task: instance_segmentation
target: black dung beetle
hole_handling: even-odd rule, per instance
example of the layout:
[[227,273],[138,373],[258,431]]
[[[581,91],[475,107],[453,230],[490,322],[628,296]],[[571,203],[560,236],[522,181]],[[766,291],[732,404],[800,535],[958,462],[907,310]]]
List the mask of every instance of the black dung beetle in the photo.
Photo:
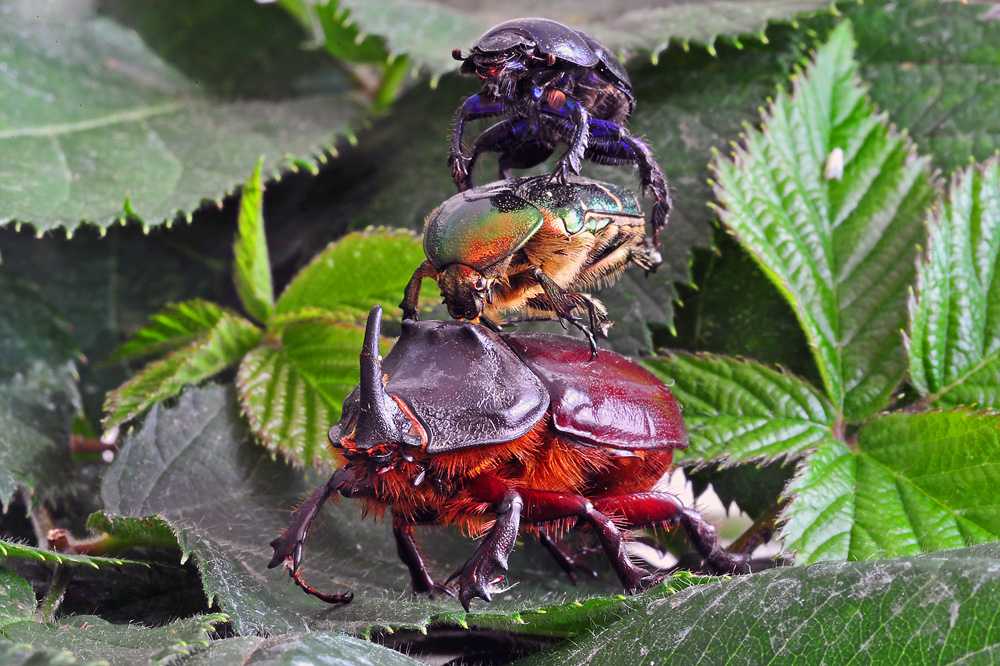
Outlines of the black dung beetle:
[[[658,232],[666,223],[671,206],[666,180],[647,145],[630,134],[623,126],[634,110],[635,100],[628,74],[612,52],[590,36],[547,18],[526,18],[503,22],[483,34],[465,57],[457,48],[452,55],[463,62],[461,73],[480,77],[483,91],[467,99],[458,110],[449,161],[458,191],[474,187],[470,173],[482,152],[499,152],[500,178],[510,178],[510,170],[529,168],[546,161],[561,141],[570,145],[560,160],[555,176],[565,184],[570,174],[579,174],[582,158],[604,165],[637,164],[644,192],[651,190],[656,200],[652,214],[653,244],[658,244]],[[463,133],[467,120],[507,116],[477,137],[468,157],[463,153]]]

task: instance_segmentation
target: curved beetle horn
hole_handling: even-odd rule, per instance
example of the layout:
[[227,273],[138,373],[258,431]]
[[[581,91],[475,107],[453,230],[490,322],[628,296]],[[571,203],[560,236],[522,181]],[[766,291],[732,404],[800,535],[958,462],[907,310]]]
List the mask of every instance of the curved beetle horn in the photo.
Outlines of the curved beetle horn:
[[383,386],[379,347],[382,310],[381,306],[374,306],[370,312],[367,322],[364,344],[360,356],[360,405],[355,435],[355,440],[359,449],[367,449],[383,443],[401,442],[409,443],[412,438],[406,433],[409,429],[409,421]]

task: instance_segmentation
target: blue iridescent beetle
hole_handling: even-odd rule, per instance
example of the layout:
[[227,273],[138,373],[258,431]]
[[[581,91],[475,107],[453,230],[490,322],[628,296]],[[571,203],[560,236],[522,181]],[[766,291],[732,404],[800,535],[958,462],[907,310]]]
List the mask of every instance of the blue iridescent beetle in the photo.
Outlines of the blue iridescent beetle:
[[[473,187],[471,172],[483,152],[499,152],[500,178],[509,179],[511,169],[531,168],[547,160],[561,142],[570,146],[560,160],[554,176],[564,185],[572,174],[579,174],[583,158],[604,165],[634,164],[638,167],[643,191],[652,191],[655,201],[652,217],[652,245],[658,245],[658,232],[666,223],[671,206],[666,179],[647,145],[623,128],[636,106],[629,76],[613,53],[591,36],[546,18],[524,18],[501,23],[483,34],[465,57],[458,48],[452,55],[463,62],[461,73],[476,76],[482,81],[482,91],[466,100],[458,110],[449,159],[454,181],[460,192]],[[463,151],[463,136],[466,122],[473,119],[507,117],[477,136],[467,156]]]

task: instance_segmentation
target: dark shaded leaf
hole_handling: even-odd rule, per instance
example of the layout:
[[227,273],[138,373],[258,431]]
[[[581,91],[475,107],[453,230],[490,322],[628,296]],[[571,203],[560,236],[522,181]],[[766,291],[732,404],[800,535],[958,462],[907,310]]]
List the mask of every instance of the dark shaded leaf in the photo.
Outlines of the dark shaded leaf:
[[[252,98],[224,100],[213,96],[223,84],[203,85],[204,79],[185,76],[155,54],[136,34],[107,19],[87,16],[85,12],[41,12],[16,6],[7,10],[0,25],[0,54],[11,72],[0,83],[5,103],[0,111],[0,174],[0,191],[6,203],[0,221],[29,222],[39,231],[62,227],[72,230],[84,219],[105,228],[120,218],[135,217],[150,225],[172,220],[180,211],[192,211],[205,199],[217,200],[229,192],[259,158],[265,156],[265,173],[271,175],[291,164],[315,165],[336,134],[347,134],[360,116],[360,106],[349,97],[349,83],[332,69],[306,80],[282,67],[281,85],[261,86]],[[180,21],[170,39],[196,39],[200,45],[213,43],[205,34],[214,28],[248,40],[249,34],[237,33],[225,17],[179,11],[172,6]],[[228,73],[245,72],[230,59],[217,64]],[[265,17],[258,30],[271,30],[274,26]],[[254,14],[236,2],[239,14]]]

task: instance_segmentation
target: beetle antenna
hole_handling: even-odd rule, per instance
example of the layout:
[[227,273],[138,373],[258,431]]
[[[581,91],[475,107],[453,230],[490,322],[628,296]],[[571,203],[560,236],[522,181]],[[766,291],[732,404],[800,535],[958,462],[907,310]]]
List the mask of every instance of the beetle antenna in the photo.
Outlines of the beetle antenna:
[[463,61],[467,58],[462,56],[461,49],[457,48],[452,51],[452,58],[459,61]]

